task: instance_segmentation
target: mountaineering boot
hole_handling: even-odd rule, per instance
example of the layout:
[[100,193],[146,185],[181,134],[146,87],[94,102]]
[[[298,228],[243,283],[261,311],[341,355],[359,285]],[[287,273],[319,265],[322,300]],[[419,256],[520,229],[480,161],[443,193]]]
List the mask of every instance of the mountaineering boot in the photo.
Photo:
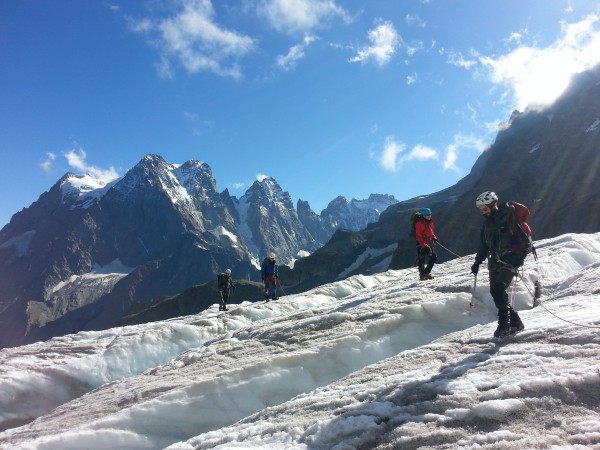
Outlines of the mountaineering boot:
[[499,311],[498,314],[499,319],[498,320],[498,326],[494,333],[494,337],[498,338],[502,338],[507,337],[510,333],[510,314],[508,310],[504,311]]
[[521,323],[517,325],[512,325],[511,323],[510,330],[510,334],[515,334],[523,330],[524,330],[524,325]]
[[280,298],[276,296],[272,296],[271,299],[272,300],[277,300]]
[[426,279],[429,279],[430,280],[434,278],[430,273],[426,273],[425,275]]
[[521,320],[517,312],[515,311],[511,308],[510,313],[510,334],[514,334],[519,332],[523,330],[524,329],[524,325]]
[[503,338],[509,336],[510,332],[510,327],[508,326],[500,325],[500,323],[494,333],[494,337],[499,338]]

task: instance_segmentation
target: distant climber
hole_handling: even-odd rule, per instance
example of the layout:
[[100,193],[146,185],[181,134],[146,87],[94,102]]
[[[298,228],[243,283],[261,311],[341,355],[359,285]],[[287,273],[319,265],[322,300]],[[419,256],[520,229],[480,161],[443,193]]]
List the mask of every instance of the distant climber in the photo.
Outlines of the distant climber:
[[219,311],[228,311],[227,305],[230,295],[235,288],[231,278],[231,271],[232,270],[228,269],[223,273],[218,274],[217,277],[218,290],[220,294],[220,298]]
[[437,259],[437,255],[434,249],[437,238],[434,231],[434,222],[432,218],[432,211],[428,208],[423,208],[415,218],[414,222],[416,246],[418,259],[418,265],[420,280],[426,280],[433,279],[431,271]]
[[268,299],[275,300],[279,298],[276,295],[277,290],[278,268],[276,264],[276,258],[274,253],[269,253],[267,257],[263,261],[261,265],[261,278],[264,284],[265,293],[265,297],[268,302]]

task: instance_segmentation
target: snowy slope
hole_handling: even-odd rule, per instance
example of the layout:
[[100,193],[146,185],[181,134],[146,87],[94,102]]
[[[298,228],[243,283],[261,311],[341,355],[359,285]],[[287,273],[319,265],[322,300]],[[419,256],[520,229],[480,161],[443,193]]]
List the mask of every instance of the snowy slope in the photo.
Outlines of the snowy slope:
[[[419,282],[415,269],[388,272],[373,276],[357,276],[269,303],[245,303],[222,315],[212,311],[167,321],[68,336],[0,352],[0,427],[0,448],[54,449],[103,448],[151,449],[266,448],[284,449],[449,448],[600,448],[600,235],[568,235],[536,243],[540,262],[527,261],[522,280],[514,285],[514,300],[527,329],[503,342],[490,337],[495,327],[495,312],[482,269],[474,296],[471,292],[474,277],[468,273],[472,255],[434,267],[434,281]],[[533,284],[538,279],[543,284],[542,304],[533,308]]]

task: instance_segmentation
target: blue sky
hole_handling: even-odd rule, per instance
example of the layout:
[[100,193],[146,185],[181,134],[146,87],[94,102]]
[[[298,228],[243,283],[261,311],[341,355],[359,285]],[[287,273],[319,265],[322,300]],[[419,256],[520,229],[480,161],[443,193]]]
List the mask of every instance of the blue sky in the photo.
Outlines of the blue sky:
[[148,153],[157,153],[173,164],[198,159],[211,165],[219,189],[240,197],[259,175],[273,176],[294,200],[307,200],[318,214],[337,195],[363,200],[371,193],[388,193],[401,200],[443,189],[463,178],[513,110],[550,102],[562,92],[571,74],[600,63],[600,8],[597,1],[521,0],[394,1],[286,0],[95,1],[63,0],[57,2],[0,0],[0,193],[0,226],[7,224],[11,216],[34,201],[68,171],[109,179],[122,175]]

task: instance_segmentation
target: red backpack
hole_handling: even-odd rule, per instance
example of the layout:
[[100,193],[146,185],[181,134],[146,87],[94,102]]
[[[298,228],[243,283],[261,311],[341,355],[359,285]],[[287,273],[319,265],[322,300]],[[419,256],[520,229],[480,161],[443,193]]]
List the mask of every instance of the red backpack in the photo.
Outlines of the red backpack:
[[508,205],[514,207],[515,215],[518,220],[518,224],[522,231],[527,235],[528,239],[527,254],[532,253],[537,262],[537,256],[533,242],[531,237],[532,231],[530,226],[528,220],[530,213],[529,208],[524,205],[514,201],[507,201]]

